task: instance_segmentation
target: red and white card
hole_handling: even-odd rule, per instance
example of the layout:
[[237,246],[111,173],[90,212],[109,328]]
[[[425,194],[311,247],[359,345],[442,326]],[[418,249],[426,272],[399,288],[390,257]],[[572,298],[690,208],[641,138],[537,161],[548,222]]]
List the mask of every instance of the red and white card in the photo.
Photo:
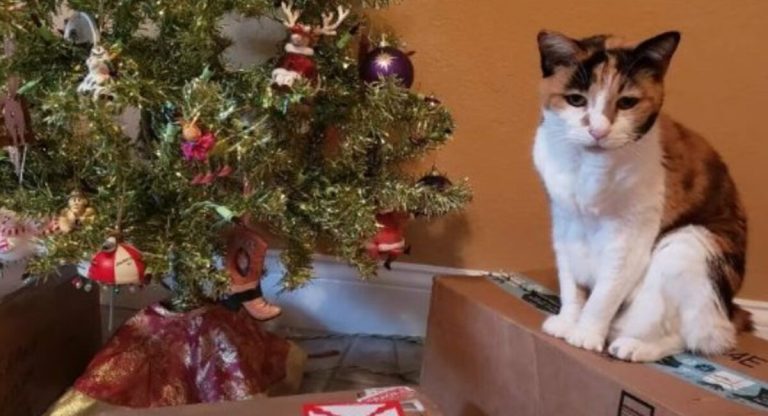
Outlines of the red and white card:
[[381,403],[351,403],[329,404],[305,404],[303,408],[303,416],[406,416],[399,402],[383,402]]
[[414,399],[416,396],[415,390],[406,386],[395,386],[397,387],[373,388],[364,390],[359,396],[357,401],[363,403],[378,403],[392,401],[401,402]]

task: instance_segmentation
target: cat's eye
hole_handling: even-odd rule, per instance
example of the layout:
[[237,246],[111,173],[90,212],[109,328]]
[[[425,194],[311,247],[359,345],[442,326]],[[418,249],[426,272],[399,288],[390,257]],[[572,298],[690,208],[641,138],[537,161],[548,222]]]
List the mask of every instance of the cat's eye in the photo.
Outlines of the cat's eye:
[[564,96],[565,99],[568,104],[574,107],[582,107],[586,105],[587,104],[587,100],[585,96],[578,94],[568,94]]
[[626,110],[630,109],[634,107],[638,104],[640,100],[636,97],[624,96],[625,97],[620,97],[617,102],[617,107],[622,110]]

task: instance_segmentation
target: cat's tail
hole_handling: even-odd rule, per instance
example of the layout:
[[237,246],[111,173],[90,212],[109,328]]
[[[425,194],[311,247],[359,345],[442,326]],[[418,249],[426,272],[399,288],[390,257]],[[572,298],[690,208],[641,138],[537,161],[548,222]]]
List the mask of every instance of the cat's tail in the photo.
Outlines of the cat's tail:
[[740,307],[741,306],[734,305],[734,307],[731,319],[738,333],[749,333],[754,331],[754,323],[752,313]]
[[686,345],[689,350],[707,355],[720,354],[724,353],[736,345],[736,338],[738,333],[751,332],[753,328],[752,313],[734,304],[729,317],[721,307],[710,301],[704,303],[710,305],[709,307],[700,305],[699,309],[693,304],[693,309],[683,312],[684,320],[687,316],[688,323],[683,328],[683,335]]

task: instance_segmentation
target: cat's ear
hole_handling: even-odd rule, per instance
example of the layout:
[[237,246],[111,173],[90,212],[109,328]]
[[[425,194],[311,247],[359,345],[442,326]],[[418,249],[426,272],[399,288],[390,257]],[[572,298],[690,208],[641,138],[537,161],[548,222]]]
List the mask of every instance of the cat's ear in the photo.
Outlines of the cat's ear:
[[542,30],[537,37],[539,49],[541,57],[541,67],[544,78],[553,74],[556,67],[570,65],[576,62],[578,55],[582,52],[582,48],[577,41],[557,32]]
[[673,55],[676,50],[681,38],[680,32],[675,31],[670,31],[658,35],[642,42],[634,49],[634,54],[639,58],[637,62],[654,71],[654,76],[663,77],[669,65]]

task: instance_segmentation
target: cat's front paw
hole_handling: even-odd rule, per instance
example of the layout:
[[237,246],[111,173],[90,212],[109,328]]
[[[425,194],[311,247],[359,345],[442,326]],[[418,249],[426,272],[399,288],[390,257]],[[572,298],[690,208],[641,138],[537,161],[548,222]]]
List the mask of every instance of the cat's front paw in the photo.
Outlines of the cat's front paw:
[[566,341],[573,346],[584,349],[597,352],[602,352],[604,348],[606,339],[606,332],[592,325],[587,325],[580,323],[571,330],[570,334],[566,337]]
[[613,341],[610,345],[608,350],[611,355],[618,359],[633,362],[654,362],[664,357],[664,351],[651,343],[645,342],[634,338],[626,337],[620,337]]
[[554,337],[562,339],[566,339],[569,335],[576,325],[576,320],[569,316],[561,315],[552,315],[545,320],[542,327],[543,332]]

